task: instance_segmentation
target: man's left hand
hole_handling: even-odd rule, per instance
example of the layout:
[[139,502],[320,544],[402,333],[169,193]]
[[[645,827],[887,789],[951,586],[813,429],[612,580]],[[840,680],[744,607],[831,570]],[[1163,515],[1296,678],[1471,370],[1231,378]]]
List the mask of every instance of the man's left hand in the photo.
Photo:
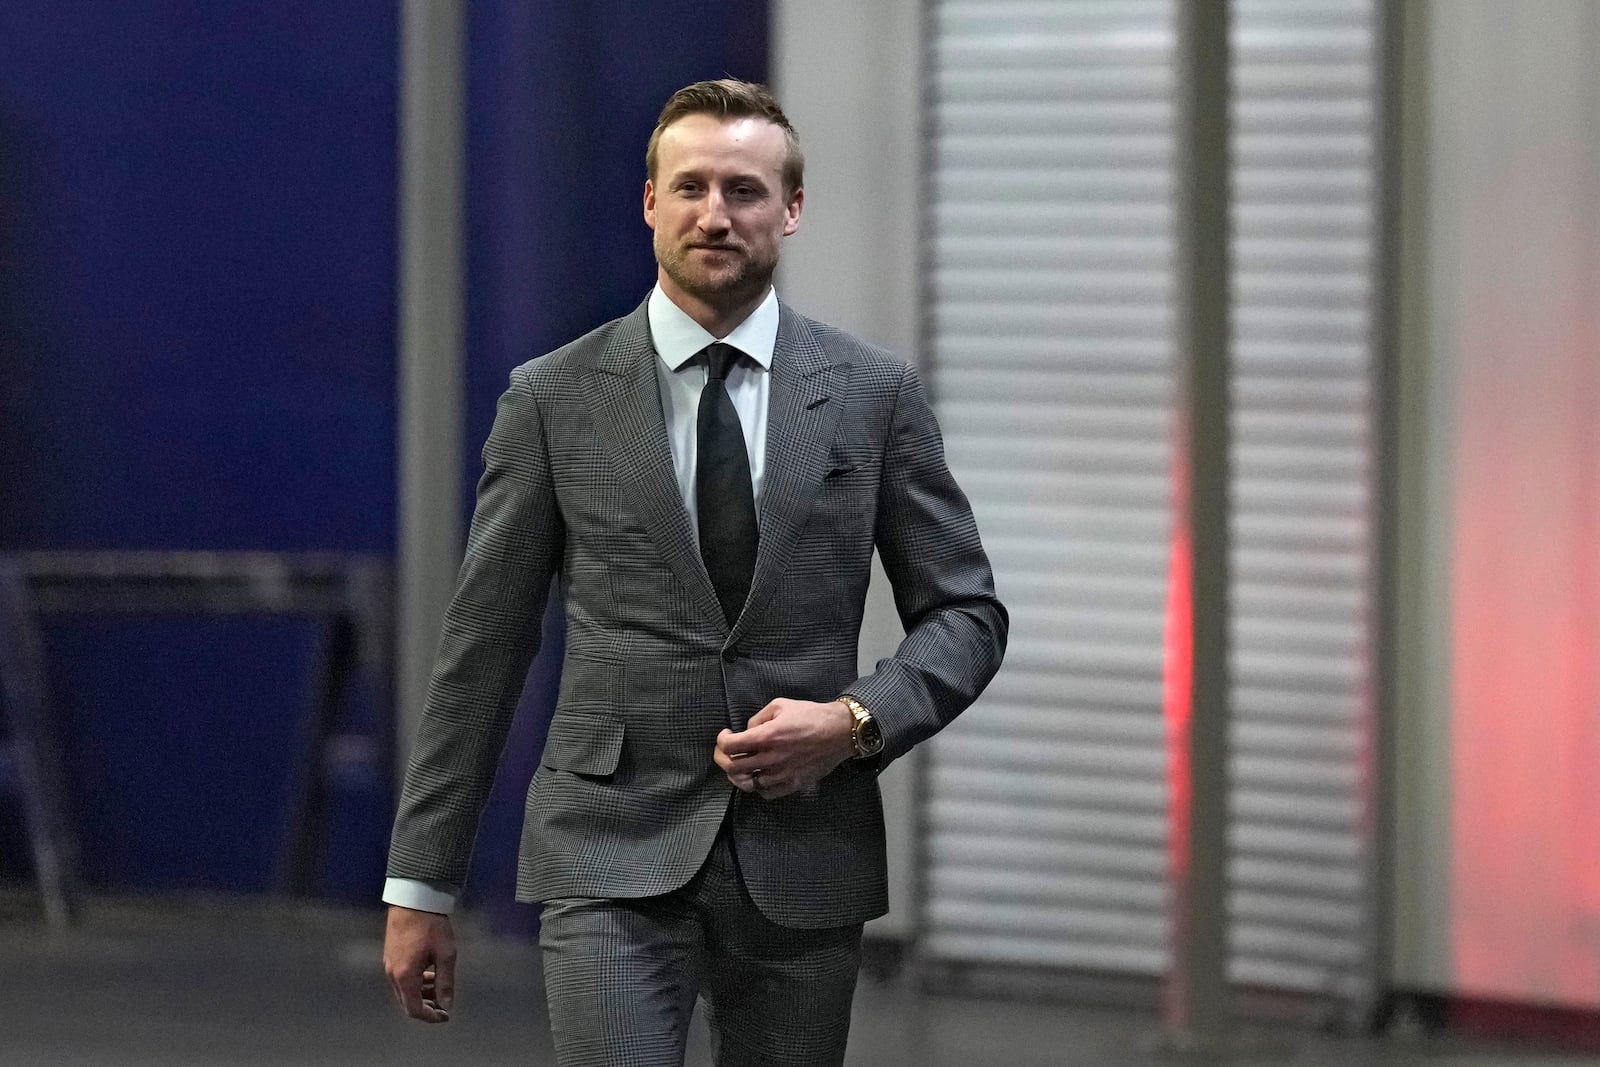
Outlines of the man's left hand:
[[738,789],[767,799],[778,799],[813,785],[840,764],[854,755],[852,714],[842,702],[819,703],[781,698],[772,701],[750,719],[745,730],[738,732],[724,729],[717,738],[713,759]]

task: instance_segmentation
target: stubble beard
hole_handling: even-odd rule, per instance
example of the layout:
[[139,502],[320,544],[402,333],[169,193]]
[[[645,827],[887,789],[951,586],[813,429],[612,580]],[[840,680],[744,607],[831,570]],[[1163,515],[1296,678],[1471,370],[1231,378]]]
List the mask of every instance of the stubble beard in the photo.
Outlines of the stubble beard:
[[712,306],[727,307],[749,300],[764,292],[770,284],[777,265],[777,257],[759,258],[752,255],[748,248],[735,247],[728,253],[735,262],[728,268],[708,271],[696,269],[691,258],[696,252],[687,243],[669,247],[658,233],[655,243],[656,258],[663,271],[680,290]]

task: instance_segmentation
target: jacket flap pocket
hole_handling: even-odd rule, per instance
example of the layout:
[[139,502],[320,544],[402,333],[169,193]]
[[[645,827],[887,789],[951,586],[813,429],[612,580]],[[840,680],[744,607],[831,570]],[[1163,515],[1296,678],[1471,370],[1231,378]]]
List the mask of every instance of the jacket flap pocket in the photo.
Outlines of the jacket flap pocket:
[[609,775],[615,771],[620,759],[624,733],[623,724],[617,719],[602,715],[569,713],[564,715],[558,714],[552,721],[542,757],[543,765],[550,768],[592,775]]

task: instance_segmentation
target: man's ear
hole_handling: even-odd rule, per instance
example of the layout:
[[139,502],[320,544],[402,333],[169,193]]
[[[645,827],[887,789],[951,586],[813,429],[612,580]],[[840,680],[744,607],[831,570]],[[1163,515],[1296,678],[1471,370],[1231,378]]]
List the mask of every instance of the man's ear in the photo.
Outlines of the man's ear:
[[644,186],[643,207],[643,215],[647,226],[653,230],[655,226],[655,193],[652,180],[647,179]]
[[803,206],[804,196],[804,188],[797,188],[786,206],[785,215],[784,236],[790,236],[797,231]]

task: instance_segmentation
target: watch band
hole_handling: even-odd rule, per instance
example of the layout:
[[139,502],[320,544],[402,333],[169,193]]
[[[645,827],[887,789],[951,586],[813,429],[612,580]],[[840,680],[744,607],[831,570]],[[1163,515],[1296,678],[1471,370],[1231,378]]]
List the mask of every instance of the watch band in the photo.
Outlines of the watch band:
[[[876,723],[872,713],[853,696],[849,694],[842,694],[836,699],[845,705],[852,715],[853,721],[851,738],[857,760],[879,754],[883,747],[881,733],[875,732]],[[876,744],[868,744],[863,735],[869,731],[875,734]]]

